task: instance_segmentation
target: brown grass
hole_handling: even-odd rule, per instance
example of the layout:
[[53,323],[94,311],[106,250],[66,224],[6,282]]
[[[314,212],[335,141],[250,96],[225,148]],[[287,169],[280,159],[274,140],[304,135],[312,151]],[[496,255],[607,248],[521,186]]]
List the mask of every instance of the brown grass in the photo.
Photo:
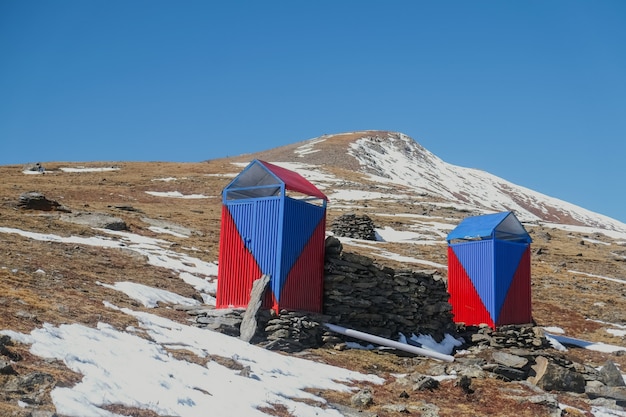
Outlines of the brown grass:
[[[37,191],[75,211],[107,212],[123,219],[134,234],[157,237],[143,218],[165,220],[194,230],[190,237],[159,236],[172,242],[172,249],[182,252],[197,248],[192,255],[206,261],[217,261],[221,207],[221,191],[233,178],[211,174],[238,173],[241,169],[224,159],[200,163],[114,163],[82,164],[48,163],[46,175],[23,175],[21,166],[0,166],[0,226],[63,236],[93,236],[102,234],[85,226],[63,222],[57,212],[31,212],[16,207],[21,192]],[[1,233],[0,260],[0,328],[27,333],[46,324],[80,323],[91,327],[103,321],[121,329],[137,323],[131,316],[103,307],[103,301],[141,311],[148,311],[187,323],[188,318],[184,312],[164,308],[148,309],[121,293],[96,284],[131,281],[172,291],[187,297],[197,296],[194,289],[167,270],[148,265],[146,259],[126,251],[78,245],[37,241],[11,233]],[[577,271],[595,275],[626,279],[626,261],[611,254],[626,249],[603,236],[586,236],[593,239],[606,241],[608,245],[584,241],[584,235],[534,226],[528,226],[533,238],[532,251],[542,250],[540,255],[532,255],[533,315],[538,325],[562,327],[569,336],[625,346],[626,340],[610,335],[599,321],[626,324],[626,292],[624,284],[572,273]],[[467,395],[451,381],[442,383],[438,391],[410,392],[408,398],[401,398],[403,388],[394,383],[393,374],[426,371],[433,361],[385,353],[315,349],[308,354],[315,360],[385,377],[389,382],[382,386],[370,386],[376,403],[367,410],[379,416],[393,415],[381,407],[386,404],[418,405],[425,403],[437,404],[441,415],[537,416],[546,415],[543,406],[522,403],[505,395],[510,385],[496,379],[475,380],[474,394]],[[433,221],[452,223],[469,213],[430,204],[434,199],[424,196],[416,196],[406,201],[366,201],[349,211],[369,215],[378,227],[389,226],[397,230],[409,230],[415,218],[384,216],[390,213],[429,215]],[[53,374],[58,386],[71,386],[81,379],[60,363],[45,361],[30,354],[27,346],[17,345],[11,348],[25,358],[14,365],[20,374],[36,370]],[[429,246],[378,242],[376,248],[447,265],[445,242],[438,236],[441,243]],[[568,355],[598,367],[609,358],[626,370],[626,356],[616,356],[580,349],[571,349]],[[376,187],[348,165],[328,167],[335,175],[365,188]],[[346,245],[343,250],[371,255],[381,264],[397,268],[433,269],[429,267],[387,260],[368,249]],[[352,138],[348,135],[329,138],[327,152],[345,160],[345,146]],[[104,172],[62,173],[60,166],[118,166],[120,171]],[[145,191],[178,191],[184,194],[203,194],[210,198],[198,200],[155,197]],[[153,417],[154,413],[111,405],[110,411],[140,417]],[[349,405],[350,394],[329,392],[322,394],[332,403]],[[343,208],[334,208],[331,200],[328,213],[328,230],[333,219],[347,211]],[[190,352],[180,351],[173,353],[182,359],[204,363]],[[0,415],[10,415],[21,410],[0,402]],[[279,405],[267,413],[281,417],[289,415]],[[269,160],[295,148],[299,144],[266,155]],[[586,410],[584,405],[571,398],[563,398],[564,402]],[[165,177],[176,177],[175,181],[154,181]],[[315,163],[315,153],[304,162]],[[549,241],[542,237],[547,231],[552,237]],[[123,210],[119,207],[133,207],[136,211]]]

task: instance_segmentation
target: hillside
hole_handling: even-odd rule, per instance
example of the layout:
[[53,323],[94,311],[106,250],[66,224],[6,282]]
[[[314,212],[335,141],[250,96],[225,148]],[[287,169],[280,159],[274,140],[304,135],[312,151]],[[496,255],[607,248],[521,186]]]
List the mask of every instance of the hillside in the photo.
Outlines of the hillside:
[[[379,241],[341,240],[345,251],[365,255],[390,268],[435,270],[444,276],[448,273],[445,237],[465,216],[512,209],[523,221],[533,240],[532,270],[533,316],[538,326],[562,329],[567,336],[608,345],[625,346],[626,224],[507,182],[485,172],[449,165],[406,136],[398,133],[367,131],[325,136],[260,153],[196,163],[138,162],[45,163],[45,175],[25,171],[23,166],[0,166],[0,233],[3,243],[0,259],[0,329],[28,334],[45,326],[80,324],[93,329],[104,324],[118,330],[140,327],[140,313],[152,314],[183,324],[190,324],[187,313],[170,306],[184,302],[211,303],[216,281],[222,189],[255,157],[299,172],[329,196],[328,225],[345,213],[367,214],[375,223]],[[37,405],[20,405],[20,393],[6,394],[0,406],[1,415],[27,416],[33,409],[54,410],[50,393],[53,387],[75,387],[82,375],[69,369],[67,360],[53,360],[29,351],[28,343],[14,343],[5,348],[17,359],[11,366],[18,375],[41,371],[55,380],[44,387]],[[310,354],[318,360],[389,379],[392,373],[409,373],[422,362],[394,355],[379,355],[363,351],[321,351]],[[458,415],[460,410],[474,410],[475,415],[508,415],[510,409],[498,414],[487,398],[494,398],[498,381],[486,381],[481,399],[464,395],[451,384],[443,387],[445,395],[425,396],[423,400],[439,405],[440,415]],[[626,370],[626,356],[586,349],[570,349],[567,354],[595,367],[610,359]],[[152,288],[182,297],[150,306],[123,290],[121,283],[141,284],[144,294]],[[61,205],[50,211],[20,207],[20,196],[32,190]],[[111,413],[148,417],[164,415],[137,405],[106,406]],[[87,222],[96,214],[120,219],[127,230],[115,232]],[[206,364],[191,348],[167,351],[179,359]],[[590,404],[576,398],[562,401],[578,408],[582,415],[590,415]],[[335,393],[319,394],[337,403],[345,402],[348,394]],[[373,388],[384,399],[398,394],[391,387]],[[279,410],[267,411],[271,415],[289,415]],[[374,410],[380,415],[397,415],[390,411]]]

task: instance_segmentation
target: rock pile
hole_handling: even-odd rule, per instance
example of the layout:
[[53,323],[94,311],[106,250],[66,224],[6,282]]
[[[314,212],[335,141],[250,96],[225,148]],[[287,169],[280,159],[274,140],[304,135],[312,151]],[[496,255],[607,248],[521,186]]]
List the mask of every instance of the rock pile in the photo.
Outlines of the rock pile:
[[365,215],[360,216],[355,214],[344,214],[333,221],[331,225],[331,231],[336,236],[365,240],[369,240],[376,241],[376,236],[375,227],[373,221],[369,216]]
[[266,341],[260,345],[268,349],[292,352],[296,352],[308,348],[319,347],[323,345],[323,336],[327,333],[322,324],[328,321],[329,317],[307,313],[295,312],[283,310],[278,315],[272,314],[267,321],[264,328]]
[[[255,336],[249,341],[271,350],[278,350],[288,352],[297,352],[308,348],[321,347],[324,343],[324,337],[330,337],[322,324],[331,319],[327,316],[317,314],[282,310],[278,315],[272,310],[260,310],[257,319],[257,330]],[[177,308],[187,310],[188,314],[195,317],[196,326],[219,332],[236,337],[241,337],[240,331],[245,309],[223,309],[201,308],[185,306],[178,306]],[[336,342],[342,342],[342,339],[337,338]]]
[[510,325],[500,326],[494,330],[487,325],[479,326],[470,326],[458,325],[456,333],[470,344],[477,347],[512,348],[543,349],[552,347],[544,335],[543,329],[530,325]]

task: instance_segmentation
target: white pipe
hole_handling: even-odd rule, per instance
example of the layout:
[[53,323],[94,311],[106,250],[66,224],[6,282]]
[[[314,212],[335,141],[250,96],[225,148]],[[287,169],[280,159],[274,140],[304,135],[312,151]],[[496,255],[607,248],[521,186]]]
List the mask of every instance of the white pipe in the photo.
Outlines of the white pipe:
[[448,362],[454,362],[454,357],[450,355],[446,355],[438,352],[403,343],[398,342],[371,334],[351,329],[349,329],[336,325],[326,323],[323,325],[332,331],[347,336],[367,341],[381,345],[401,350],[419,355],[430,357]]

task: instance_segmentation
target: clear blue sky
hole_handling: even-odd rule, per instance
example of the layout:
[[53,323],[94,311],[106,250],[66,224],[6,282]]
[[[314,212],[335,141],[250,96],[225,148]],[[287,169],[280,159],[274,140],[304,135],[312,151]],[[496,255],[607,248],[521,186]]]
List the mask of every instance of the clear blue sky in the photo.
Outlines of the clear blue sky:
[[324,1],[179,1],[141,0],[74,1],[0,0],[0,165],[53,161],[198,161],[268,149],[330,133],[374,129],[404,132],[448,163],[481,169],[510,181],[626,222],[626,1],[531,0],[519,1]]

